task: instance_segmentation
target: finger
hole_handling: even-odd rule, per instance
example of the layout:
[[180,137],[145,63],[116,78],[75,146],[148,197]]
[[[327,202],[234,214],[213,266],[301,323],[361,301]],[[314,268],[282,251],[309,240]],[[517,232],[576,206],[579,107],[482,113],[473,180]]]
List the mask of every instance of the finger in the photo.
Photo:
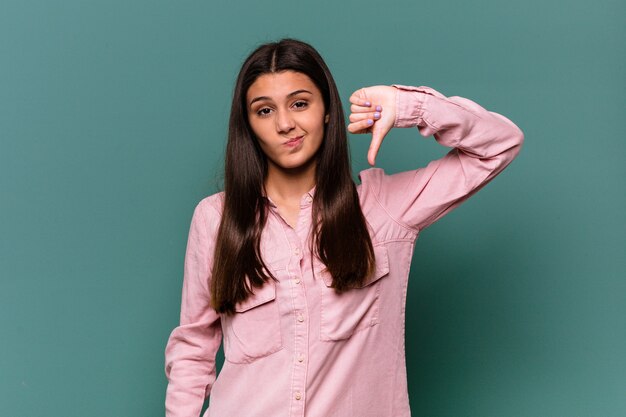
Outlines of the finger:
[[374,140],[372,140],[367,156],[368,162],[371,166],[375,166],[375,160],[378,152],[380,148],[381,142],[374,142]]
[[371,111],[381,112],[382,110],[382,106],[378,105],[369,106],[369,107],[352,104],[350,108],[350,111],[354,113],[367,112],[373,112]]
[[372,119],[367,119],[356,122],[348,124],[348,131],[355,134],[368,133],[370,128],[373,126],[374,122]]
[[365,89],[359,89],[352,94],[349,100],[351,104],[353,104],[364,107],[371,107],[371,102],[368,100],[367,95]]
[[372,138],[368,152],[368,163],[372,166],[374,166],[376,157],[385,136],[385,133],[375,130],[372,135]]
[[381,113],[379,112],[371,112],[367,113],[354,113],[350,114],[349,119],[350,122],[357,122],[368,119],[371,119],[375,121],[381,118]]

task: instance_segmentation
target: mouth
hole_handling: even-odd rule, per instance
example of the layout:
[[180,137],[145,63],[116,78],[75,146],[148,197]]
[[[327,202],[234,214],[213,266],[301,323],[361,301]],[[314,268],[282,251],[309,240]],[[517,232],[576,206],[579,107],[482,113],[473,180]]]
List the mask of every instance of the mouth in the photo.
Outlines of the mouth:
[[291,147],[295,147],[302,143],[304,136],[296,136],[298,137],[291,138],[285,142],[284,143],[285,146]]

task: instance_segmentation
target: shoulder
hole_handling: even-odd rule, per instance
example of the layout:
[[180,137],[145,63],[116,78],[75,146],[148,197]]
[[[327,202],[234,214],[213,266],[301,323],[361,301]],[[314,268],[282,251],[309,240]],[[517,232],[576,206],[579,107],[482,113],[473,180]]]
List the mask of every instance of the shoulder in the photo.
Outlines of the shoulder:
[[421,167],[415,170],[399,172],[392,174],[388,174],[381,168],[370,168],[359,172],[359,178],[362,184],[358,187],[360,196],[364,197],[370,194],[379,195],[391,192],[401,195],[408,191],[407,187],[412,179],[421,171]]
[[213,212],[214,216],[217,213],[220,217],[223,210],[224,192],[222,191],[206,197],[202,198],[198,203],[195,209],[201,211],[204,213]]
[[360,181],[360,185],[357,185],[357,190],[362,211],[366,218],[370,217],[377,210],[380,205],[380,202],[378,198],[380,190],[384,181],[385,171],[380,168],[370,168],[360,172],[358,176]]
[[380,168],[369,168],[360,172],[358,176],[361,183],[358,187],[360,196],[366,193],[373,191],[375,194],[378,190],[385,174],[384,170]]
[[192,222],[199,222],[206,230],[209,235],[212,235],[216,233],[220,223],[223,210],[224,192],[220,192],[215,194],[202,198],[197,204],[194,210]]
[[398,213],[410,198],[412,192],[411,179],[417,171],[407,171],[391,174],[387,174],[382,168],[370,168],[360,172],[359,177],[362,183],[357,187],[362,212],[370,226],[374,239],[379,242],[394,240],[413,240],[416,235],[415,230],[407,226]]

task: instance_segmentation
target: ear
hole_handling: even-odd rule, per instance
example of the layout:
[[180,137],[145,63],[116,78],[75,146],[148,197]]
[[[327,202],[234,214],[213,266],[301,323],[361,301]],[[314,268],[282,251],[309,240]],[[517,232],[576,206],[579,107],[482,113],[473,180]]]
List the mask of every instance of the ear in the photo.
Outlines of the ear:
[[328,123],[329,122],[329,118],[330,118],[329,114],[326,114],[325,117],[325,123]]

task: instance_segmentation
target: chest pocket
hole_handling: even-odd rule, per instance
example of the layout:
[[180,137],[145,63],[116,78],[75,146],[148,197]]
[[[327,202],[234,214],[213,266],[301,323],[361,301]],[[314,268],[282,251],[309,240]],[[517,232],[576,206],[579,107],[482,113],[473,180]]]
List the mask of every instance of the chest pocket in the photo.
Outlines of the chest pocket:
[[332,276],[326,271],[316,272],[322,278],[321,299],[321,305],[320,336],[321,340],[330,341],[341,340],[349,338],[356,332],[368,329],[379,323],[379,313],[380,305],[379,298],[381,286],[381,279],[389,274],[388,254],[385,246],[374,246],[376,265],[374,273],[366,279],[361,287],[348,290],[338,295],[332,287]]
[[222,316],[224,340],[224,349],[225,359],[232,363],[250,363],[256,359],[270,355],[282,349],[283,347],[278,304],[276,298],[275,282],[271,279],[260,288],[253,288],[254,293],[241,303],[237,303],[234,314]]

